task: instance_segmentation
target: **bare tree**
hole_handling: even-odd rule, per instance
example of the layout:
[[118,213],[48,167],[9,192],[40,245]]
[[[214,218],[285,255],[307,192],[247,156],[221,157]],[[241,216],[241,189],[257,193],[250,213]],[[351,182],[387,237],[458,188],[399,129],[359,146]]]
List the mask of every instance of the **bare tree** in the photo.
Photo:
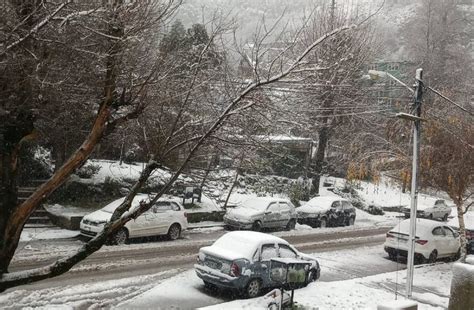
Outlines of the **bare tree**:
[[[88,242],[70,257],[63,258],[47,266],[23,272],[7,273],[10,262],[17,245],[24,223],[35,207],[60,185],[72,171],[84,162],[102,137],[131,118],[135,117],[147,107],[142,102],[144,96],[150,94],[160,94],[161,88],[148,90],[146,86],[151,82],[157,85],[168,77],[166,72],[157,76],[155,67],[149,72],[137,79],[132,73],[132,81],[124,85],[119,84],[120,78],[125,72],[120,71],[120,61],[128,59],[126,43],[138,37],[144,28],[129,26],[122,20],[126,18],[133,25],[150,26],[143,14],[136,16],[135,12],[150,13],[154,21],[158,21],[174,7],[169,3],[159,6],[158,14],[149,10],[149,2],[134,2],[125,4],[119,1],[99,8],[104,11],[105,29],[95,29],[88,26],[82,27],[110,43],[106,48],[104,70],[104,95],[99,104],[99,109],[90,133],[81,146],[52,177],[35,192],[30,198],[20,205],[13,204],[9,206],[12,213],[5,224],[5,240],[2,244],[0,290],[7,288],[55,276],[67,272],[70,268],[96,251],[128,221],[135,218],[148,209],[165,193],[169,191],[173,184],[193,158],[198,154],[199,150],[212,140],[214,135],[232,115],[243,112],[254,104],[248,98],[261,87],[278,81],[305,67],[304,60],[312,50],[330,38],[341,34],[353,28],[347,25],[336,28],[332,31],[321,36],[308,45],[304,51],[290,62],[280,66],[276,72],[270,72],[267,76],[241,84],[236,93],[214,99],[214,110],[198,119],[202,128],[193,136],[180,137],[181,129],[194,123],[195,119],[187,117],[195,101],[195,91],[201,89],[202,85],[197,83],[202,73],[206,76],[202,66],[205,53],[209,50],[210,43],[203,46],[195,65],[191,69],[190,78],[185,80],[186,86],[174,105],[175,111],[167,116],[171,123],[163,142],[143,171],[139,179],[132,188],[123,203],[115,210],[110,221],[105,226],[102,232]],[[187,151],[172,175],[158,193],[147,202],[142,201],[138,208],[130,209],[133,198],[145,183],[154,170],[162,166],[161,162],[174,151],[181,148]],[[68,17],[64,15],[62,22],[67,23]],[[119,112],[121,107],[125,107],[125,111]],[[73,16],[83,16],[79,12]]]
[[[6,91],[1,101],[1,173],[2,177],[0,219],[0,276],[5,279],[10,263],[18,244],[21,232],[26,221],[39,204],[64,182],[73,171],[84,163],[102,137],[120,124],[137,116],[144,107],[148,82],[155,74],[157,68],[146,68],[147,44],[146,31],[162,22],[176,7],[176,1],[127,2],[123,1],[105,2],[93,2],[82,4],[65,1],[59,4],[40,1],[9,1],[2,12],[0,65],[2,72],[1,88]],[[62,102],[61,111],[67,110],[69,104],[84,100],[84,106],[97,111],[93,117],[93,123],[88,126],[88,133],[80,145],[47,182],[43,184],[24,202],[18,204],[16,182],[18,166],[18,154],[24,141],[35,135],[35,120],[48,103],[43,98],[49,95],[50,87],[42,88],[52,83],[57,85],[66,84],[53,99]],[[68,75],[67,66],[70,62],[62,62],[63,53],[58,53],[61,59],[49,59],[60,47],[78,56],[73,60],[82,62],[77,67],[84,66],[89,76]],[[87,94],[95,94],[81,98],[84,93],[76,92],[78,79],[83,79]],[[45,66],[58,63],[63,64],[50,72]],[[87,86],[89,78],[94,82]],[[142,35],[146,39],[138,41]],[[130,59],[140,59],[132,63]],[[141,49],[139,56],[136,52]]]
[[[314,50],[308,58],[309,64],[314,68],[320,68],[314,72],[308,71],[300,73],[300,78],[298,87],[302,94],[296,102],[300,105],[294,108],[304,116],[304,123],[307,124],[306,133],[317,142],[314,156],[311,161],[311,175],[313,183],[312,191],[314,195],[318,193],[321,174],[327,169],[326,156],[331,139],[338,146],[338,138],[344,136],[344,129],[351,133],[358,132],[357,123],[357,117],[363,118],[365,114],[377,113],[380,109],[370,104],[371,100],[367,98],[366,91],[361,85],[362,70],[373,58],[377,50],[376,32],[371,24],[367,23],[355,32],[332,38]],[[325,2],[318,4],[310,21],[303,30],[302,45],[323,33],[338,27],[346,23],[353,23],[363,18],[340,3],[336,7]],[[344,145],[347,141],[339,139],[341,148],[334,153],[344,153]]]
[[[465,262],[466,256],[466,240],[464,220],[464,214],[472,203],[474,171],[474,159],[472,155],[474,147],[474,126],[470,117],[451,108],[444,108],[440,111],[435,108],[431,107],[427,112],[431,120],[425,127],[424,131],[425,139],[423,140],[422,159],[420,170],[421,172],[421,179],[424,186],[430,186],[445,191],[456,205],[460,232],[461,248],[461,260]],[[434,103],[439,103],[441,99],[437,99]]]

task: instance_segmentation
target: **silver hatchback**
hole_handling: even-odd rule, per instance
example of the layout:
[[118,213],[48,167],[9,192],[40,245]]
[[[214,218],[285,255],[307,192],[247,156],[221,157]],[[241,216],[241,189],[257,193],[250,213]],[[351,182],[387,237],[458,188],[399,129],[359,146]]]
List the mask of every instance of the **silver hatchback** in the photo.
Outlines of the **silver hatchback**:
[[285,228],[289,230],[294,229],[297,221],[297,213],[294,206],[289,200],[280,198],[270,197],[256,197],[247,200],[239,206],[231,209],[228,209],[224,217],[224,224],[227,229],[251,229],[255,231],[259,231],[263,228]]

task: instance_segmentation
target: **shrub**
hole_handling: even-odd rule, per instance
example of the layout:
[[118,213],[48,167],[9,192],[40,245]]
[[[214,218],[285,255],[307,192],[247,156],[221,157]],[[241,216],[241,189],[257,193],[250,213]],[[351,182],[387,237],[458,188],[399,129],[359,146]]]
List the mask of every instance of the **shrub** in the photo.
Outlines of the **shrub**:
[[83,166],[76,171],[76,174],[81,178],[89,179],[96,174],[97,174],[100,169],[100,166],[92,164],[87,164]]
[[288,197],[289,197],[291,202],[297,207],[301,206],[300,205],[300,201],[308,201],[309,199],[309,190],[302,184],[298,183],[293,183],[289,188],[288,193]]

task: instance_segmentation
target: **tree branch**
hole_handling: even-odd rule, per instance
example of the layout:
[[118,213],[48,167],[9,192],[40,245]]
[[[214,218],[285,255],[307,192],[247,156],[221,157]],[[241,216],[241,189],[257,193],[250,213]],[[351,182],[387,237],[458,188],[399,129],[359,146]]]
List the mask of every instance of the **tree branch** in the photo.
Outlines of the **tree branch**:
[[29,31],[25,36],[18,39],[9,45],[1,52],[0,51],[0,56],[2,56],[8,52],[10,50],[15,47],[19,45],[26,40],[31,36],[36,33],[42,28],[56,15],[70,3],[73,1],[71,0],[67,0],[67,1],[58,6],[52,13],[47,16]]

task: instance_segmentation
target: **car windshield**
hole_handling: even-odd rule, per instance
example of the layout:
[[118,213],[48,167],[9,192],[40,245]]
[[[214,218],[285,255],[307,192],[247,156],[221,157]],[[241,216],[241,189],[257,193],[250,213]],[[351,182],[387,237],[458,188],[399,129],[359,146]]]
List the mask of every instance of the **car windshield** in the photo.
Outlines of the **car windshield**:
[[[101,210],[108,213],[112,213],[122,204],[125,199],[125,197],[123,197],[112,202],[103,208]],[[133,211],[134,207],[138,205],[141,200],[146,200],[147,198],[146,196],[141,195],[135,197],[132,203],[132,207],[131,207],[130,211]]]
[[108,213],[113,213],[120,205],[125,199],[125,197],[118,199],[109,204],[103,208],[101,210]]
[[310,200],[306,203],[306,206],[308,206],[313,209],[324,210],[326,210],[330,208],[334,200],[321,197],[317,197]]

